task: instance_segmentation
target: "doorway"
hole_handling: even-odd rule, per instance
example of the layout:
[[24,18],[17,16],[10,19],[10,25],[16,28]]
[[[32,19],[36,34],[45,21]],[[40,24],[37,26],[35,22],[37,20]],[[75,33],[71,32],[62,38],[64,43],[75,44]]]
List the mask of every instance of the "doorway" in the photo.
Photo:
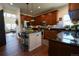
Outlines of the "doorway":
[[11,44],[18,44],[17,38],[16,34],[17,36],[17,26],[16,22],[17,18],[16,14],[8,13],[9,12],[4,12],[4,16],[5,26],[5,30],[6,40],[6,44],[7,48],[11,45],[9,44],[13,45]]
[[7,33],[16,32],[16,27],[17,25],[16,24],[17,16],[14,14],[9,13],[5,12],[4,13],[5,26],[5,32]]

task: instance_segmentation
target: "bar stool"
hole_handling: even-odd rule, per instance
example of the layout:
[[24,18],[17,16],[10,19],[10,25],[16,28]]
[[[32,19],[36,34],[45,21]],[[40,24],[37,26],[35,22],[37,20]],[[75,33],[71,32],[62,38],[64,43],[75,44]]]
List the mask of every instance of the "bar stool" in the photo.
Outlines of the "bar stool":
[[28,37],[29,39],[28,33],[24,32],[22,32],[19,34],[20,38],[20,42],[21,46],[24,51],[27,49],[28,49]]

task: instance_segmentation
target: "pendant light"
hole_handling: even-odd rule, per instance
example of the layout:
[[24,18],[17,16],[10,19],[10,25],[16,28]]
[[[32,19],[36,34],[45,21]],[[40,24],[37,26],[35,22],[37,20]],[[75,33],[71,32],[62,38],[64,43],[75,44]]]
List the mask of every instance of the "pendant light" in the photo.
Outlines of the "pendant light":
[[29,10],[28,9],[28,7],[29,3],[26,3],[27,7],[27,15]]
[[[33,3],[31,4],[32,8],[31,6],[32,10],[30,11],[32,14],[33,16],[33,13],[34,9],[33,11],[34,6]],[[27,7],[27,15],[29,11],[28,5],[30,4],[28,3],[26,3]],[[33,18],[32,16],[31,22],[34,22],[35,20],[34,16]]]
[[[34,10],[33,7],[34,9],[34,4],[32,2],[32,16],[33,14]],[[35,18],[33,16],[31,21],[34,22],[35,20]]]
[[[26,12],[28,16],[29,9],[29,7],[28,9],[29,5],[28,7],[29,3],[26,3],[27,8],[26,11]],[[28,18],[26,19],[28,20]],[[26,21],[28,22],[30,21]]]

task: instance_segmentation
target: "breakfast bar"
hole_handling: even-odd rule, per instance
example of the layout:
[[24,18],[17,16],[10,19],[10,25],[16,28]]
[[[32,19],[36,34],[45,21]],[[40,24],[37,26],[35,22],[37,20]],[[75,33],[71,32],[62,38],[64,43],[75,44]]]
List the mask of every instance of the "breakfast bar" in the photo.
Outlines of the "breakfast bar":
[[78,35],[76,36],[74,35],[78,33],[74,33],[79,31],[73,30],[75,31],[69,30],[64,30],[66,29],[57,31],[54,29],[53,31],[53,29],[50,31],[58,32],[56,36],[58,37],[56,38],[50,38],[49,41],[49,56],[66,56],[79,55],[79,36]]
[[34,32],[30,32],[26,33],[27,32],[22,33],[21,38],[20,36],[21,40],[22,43],[20,44],[24,45],[22,46],[26,48],[23,49],[27,49],[29,52],[32,51],[37,48],[41,46],[42,44],[42,40],[41,31],[32,31]]

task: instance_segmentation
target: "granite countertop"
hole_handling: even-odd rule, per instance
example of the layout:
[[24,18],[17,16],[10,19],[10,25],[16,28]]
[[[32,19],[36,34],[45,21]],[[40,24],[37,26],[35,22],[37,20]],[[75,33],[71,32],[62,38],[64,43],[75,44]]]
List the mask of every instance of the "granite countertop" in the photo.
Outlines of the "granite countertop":
[[42,31],[26,31],[25,33],[29,34],[32,33],[37,33]]
[[56,42],[64,43],[65,44],[72,45],[79,46],[79,38],[73,37],[70,32],[59,32],[61,33],[57,34],[57,38],[55,39],[49,39]]
[[[79,31],[79,29],[77,30],[70,29],[62,28],[40,28],[40,29],[49,30],[61,31]],[[32,28],[38,30],[39,28]]]
[[61,28],[50,28],[50,30],[55,30],[66,31],[79,31],[78,29],[76,30],[71,29]]
[[32,32],[27,32],[30,33],[37,33],[42,31],[34,31]]

